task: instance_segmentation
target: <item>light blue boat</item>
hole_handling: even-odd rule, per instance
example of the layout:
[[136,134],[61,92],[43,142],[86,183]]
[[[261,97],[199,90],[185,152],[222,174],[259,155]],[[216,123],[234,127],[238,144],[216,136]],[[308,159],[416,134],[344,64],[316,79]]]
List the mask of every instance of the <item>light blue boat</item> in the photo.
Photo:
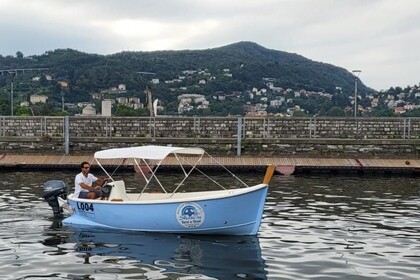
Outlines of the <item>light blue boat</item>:
[[[95,153],[95,160],[112,181],[103,187],[106,193],[106,199],[98,200],[75,198],[71,193],[67,199],[72,215],[62,221],[64,225],[78,225],[149,232],[199,234],[236,235],[254,235],[258,233],[268,189],[268,184],[274,172],[274,166],[269,166],[262,184],[249,186],[220,164],[226,171],[230,173],[232,179],[245,186],[237,188],[238,183],[224,186],[206,174],[196,166],[200,164],[219,164],[201,148],[189,148],[158,146],[139,146],[141,147],[120,148],[100,151]],[[140,193],[127,192],[125,182],[121,180],[116,180],[103,168],[103,162],[118,159],[125,162],[130,161],[137,166],[143,176],[144,185]],[[158,179],[157,174],[163,161],[178,162],[182,174],[180,182],[169,184],[175,189],[169,193],[163,182],[167,182],[162,174]],[[203,176],[203,185],[205,179],[221,188],[221,190],[185,192],[178,191],[186,185],[186,181],[193,171]],[[160,188],[160,192],[148,192],[153,183]]]

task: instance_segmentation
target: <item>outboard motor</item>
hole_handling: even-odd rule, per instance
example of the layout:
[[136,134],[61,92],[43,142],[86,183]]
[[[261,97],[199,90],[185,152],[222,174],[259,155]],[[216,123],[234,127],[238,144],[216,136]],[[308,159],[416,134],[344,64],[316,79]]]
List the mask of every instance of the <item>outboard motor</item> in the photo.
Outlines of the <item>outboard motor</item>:
[[43,197],[48,203],[52,209],[54,214],[54,218],[62,218],[63,216],[63,211],[62,207],[60,207],[58,200],[59,196],[63,199],[67,199],[68,189],[67,185],[63,181],[59,180],[52,180],[45,182],[43,185]]
[[101,194],[104,199],[108,199],[111,193],[112,188],[113,186],[109,184],[104,184],[106,185],[102,186],[102,194]]

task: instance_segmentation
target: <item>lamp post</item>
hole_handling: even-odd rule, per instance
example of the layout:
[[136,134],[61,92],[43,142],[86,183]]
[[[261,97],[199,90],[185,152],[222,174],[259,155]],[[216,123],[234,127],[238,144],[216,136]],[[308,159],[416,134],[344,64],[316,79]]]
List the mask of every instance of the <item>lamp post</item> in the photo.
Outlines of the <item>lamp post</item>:
[[10,102],[10,107],[11,116],[15,115],[14,114],[14,107],[13,109],[14,101],[14,75],[17,75],[17,71],[15,71],[11,70],[13,71],[8,71],[11,77],[11,88],[10,93],[11,91]]
[[62,89],[60,93],[61,93],[61,98],[62,108],[62,112],[64,112],[64,101],[65,93]]
[[11,103],[11,108],[10,112],[12,117],[14,114],[14,107],[13,109],[14,101],[14,77],[18,75],[18,72],[24,73],[28,71],[38,71],[49,70],[49,68],[22,68],[18,69],[12,69],[0,70],[0,74],[2,75],[5,74],[9,74],[11,77],[11,89],[10,91],[11,95],[10,99]]
[[352,72],[355,77],[355,84],[354,101],[354,117],[357,117],[357,88],[358,76],[360,75],[361,71],[362,70],[353,70]]
[[13,99],[14,95],[13,88],[14,87],[13,82],[13,77],[12,75],[11,82],[11,106],[10,104],[11,108],[11,116],[15,115],[14,114],[14,107],[13,109],[14,101],[14,97]]

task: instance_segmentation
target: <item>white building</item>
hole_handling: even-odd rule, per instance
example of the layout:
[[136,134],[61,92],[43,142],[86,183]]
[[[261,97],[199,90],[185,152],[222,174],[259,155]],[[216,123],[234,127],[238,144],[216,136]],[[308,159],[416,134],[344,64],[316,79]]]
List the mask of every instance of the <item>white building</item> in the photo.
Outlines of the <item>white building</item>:
[[128,98],[126,97],[117,97],[116,100],[118,103],[123,104],[127,104],[128,102]]
[[31,95],[30,98],[30,102],[31,104],[42,103],[44,104],[47,103],[48,97],[45,95]]
[[96,109],[90,104],[88,104],[84,109],[83,107],[82,114],[84,116],[91,116],[96,115]]
[[129,103],[133,103],[140,104],[141,102],[139,97],[130,97],[128,101]]
[[92,93],[91,95],[92,99],[97,100],[101,100],[102,98],[102,94],[98,93]]
[[104,116],[111,116],[112,103],[111,100],[103,100],[102,103],[102,111],[101,115]]
[[276,100],[271,100],[270,102],[270,106],[274,107],[278,107],[281,106],[284,100],[282,101],[283,100],[274,99]]

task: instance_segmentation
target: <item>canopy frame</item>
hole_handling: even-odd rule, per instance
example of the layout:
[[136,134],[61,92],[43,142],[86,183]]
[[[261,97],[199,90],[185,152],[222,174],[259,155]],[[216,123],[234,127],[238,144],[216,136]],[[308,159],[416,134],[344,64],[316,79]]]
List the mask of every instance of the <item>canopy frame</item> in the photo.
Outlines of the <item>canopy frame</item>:
[[[246,187],[250,187],[249,186],[213,157],[201,148],[189,148],[162,146],[152,146],[143,146],[111,149],[100,151],[95,153],[94,157],[97,163],[110,179],[114,180],[112,176],[121,164],[119,164],[112,174],[109,174],[103,166],[100,161],[108,159],[122,159],[123,161],[130,159],[134,161],[134,164],[139,170],[146,182],[141,191],[138,198],[143,194],[153,179],[155,179],[160,188],[171,197],[175,194],[195,169],[221,188],[226,190],[226,188],[205,173],[197,167],[197,166],[206,154],[210,159],[216,163]],[[184,177],[176,186],[174,190],[169,194],[168,192],[159,179],[156,174],[164,160],[170,155],[174,156],[179,166],[183,170]],[[192,163],[185,158],[189,155],[193,155],[199,158]],[[147,176],[141,165],[148,167],[147,168],[146,172],[150,172],[150,176]],[[186,165],[192,166],[190,170],[186,170]],[[157,165],[152,163],[157,160]]]

